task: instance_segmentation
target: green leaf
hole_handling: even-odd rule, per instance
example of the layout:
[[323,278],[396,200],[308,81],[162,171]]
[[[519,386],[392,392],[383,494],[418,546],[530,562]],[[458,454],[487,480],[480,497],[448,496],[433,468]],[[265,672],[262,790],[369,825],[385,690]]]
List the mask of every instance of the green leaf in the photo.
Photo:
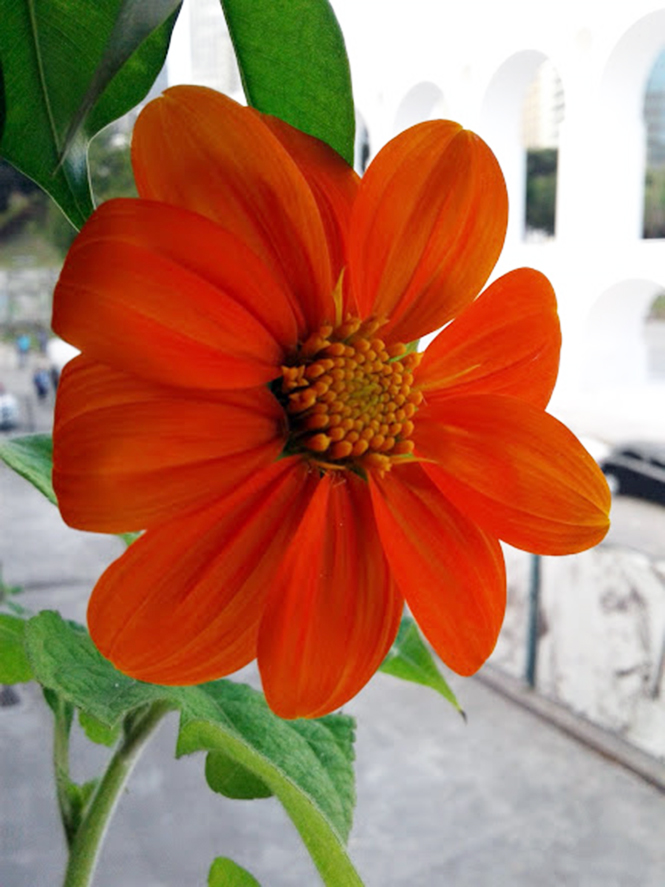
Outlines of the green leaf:
[[274,794],[266,784],[251,771],[240,765],[237,761],[221,751],[217,751],[207,754],[205,771],[206,781],[212,790],[229,798],[243,800],[257,799],[270,797]]
[[[315,721],[306,720],[284,721],[273,714],[268,707],[262,694],[246,686],[227,681],[202,685],[201,689],[215,701],[240,736],[249,737],[254,750],[312,795],[345,841],[352,825],[352,814],[355,801],[352,764],[353,759],[354,723],[352,719],[341,715],[322,718]],[[248,768],[262,779],[261,772],[254,767]],[[235,756],[239,764],[247,766],[244,760]],[[274,787],[268,781],[267,786],[274,791]]]
[[31,681],[33,677],[32,669],[25,648],[25,633],[26,621],[14,615],[0,614],[0,684],[13,684]]
[[248,872],[230,859],[222,857],[219,857],[214,860],[209,873],[208,882],[208,887],[260,887],[259,882]]
[[351,825],[354,795],[352,762],[353,758],[354,720],[338,714],[315,721],[283,721],[270,711],[261,693],[230,681],[219,681],[197,687],[165,687],[136,681],[118,672],[95,648],[84,628],[64,621],[58,613],[45,611],[26,623],[26,647],[37,680],[111,728],[136,707],[160,700],[182,711],[177,751],[178,755],[201,751],[221,752],[264,783],[281,802],[299,831],[327,887],[360,887],[361,882],[343,846]]
[[53,488],[51,479],[52,469],[53,447],[51,435],[36,434],[20,437],[16,437],[0,441],[0,458],[11,468],[30,482],[51,502],[57,505],[57,501]]
[[295,127],[326,142],[352,165],[354,154],[355,115],[349,66],[343,36],[329,2],[325,0],[221,0],[236,54],[247,103],[263,112],[279,117]]
[[433,656],[421,637],[415,622],[410,616],[404,616],[396,639],[380,668],[383,672],[405,680],[427,686],[441,694],[465,718],[465,714],[453,692],[435,664]]
[[121,732],[121,724],[117,724],[112,727],[108,726],[96,718],[85,711],[79,711],[79,722],[88,739],[95,743],[109,747],[113,747],[116,743]]
[[67,797],[67,802],[68,820],[67,827],[69,834],[73,837],[78,832],[93,794],[98,784],[98,779],[94,779],[81,784],[76,783],[70,780],[66,782],[65,790]]
[[4,79],[2,66],[0,63],[0,141],[2,138],[4,128],[6,113]]
[[[51,435],[37,434],[0,440],[0,458],[12,469],[31,483],[53,504],[57,506],[57,499],[52,485],[53,443]],[[137,532],[116,534],[128,547],[142,534]],[[0,591],[2,591],[2,584],[0,580]]]
[[[54,0],[0,0],[0,55],[4,73],[6,112],[5,126],[0,143],[0,154],[40,185],[57,202],[75,227],[80,228],[93,209],[87,166],[87,144],[94,134],[113,120],[130,110],[146,95],[163,64],[176,14],[168,15],[166,4],[149,0]],[[153,13],[153,23],[161,19],[161,25],[146,38],[142,6],[149,7],[147,18]],[[61,158],[66,143],[68,152]]]
[[[100,60],[79,107],[71,120],[62,151],[64,156],[86,118],[100,102],[95,114],[102,125],[95,128],[95,116],[91,120],[93,133],[106,124],[102,121],[111,114],[111,119],[122,115],[123,96],[133,87],[126,74],[131,71],[131,79],[135,80],[138,74],[149,80],[148,89],[164,61],[163,48],[163,33],[158,40],[148,40],[154,31],[160,28],[169,20],[165,28],[167,46],[182,0],[121,0],[116,19]],[[144,41],[147,41],[142,53],[124,73],[120,73]],[[103,100],[98,101],[117,74],[119,79]],[[113,102],[120,103],[111,111]],[[140,95],[137,102],[145,96]]]

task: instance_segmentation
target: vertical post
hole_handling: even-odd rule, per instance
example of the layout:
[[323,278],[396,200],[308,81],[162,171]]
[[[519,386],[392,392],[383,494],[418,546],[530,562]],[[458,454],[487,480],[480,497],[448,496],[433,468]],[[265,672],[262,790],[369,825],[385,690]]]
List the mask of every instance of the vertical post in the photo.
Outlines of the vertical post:
[[537,660],[539,635],[538,626],[541,580],[541,556],[532,554],[529,584],[529,599],[527,621],[526,654],[525,679],[530,688],[535,688],[536,682]]

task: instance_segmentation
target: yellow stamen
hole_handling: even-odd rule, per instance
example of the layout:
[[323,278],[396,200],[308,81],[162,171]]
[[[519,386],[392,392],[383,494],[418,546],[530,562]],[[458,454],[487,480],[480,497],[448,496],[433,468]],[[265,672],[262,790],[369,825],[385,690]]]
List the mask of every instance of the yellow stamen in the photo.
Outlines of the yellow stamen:
[[[420,360],[420,354],[408,353],[402,343],[387,344],[376,334],[386,321],[374,318],[363,322],[358,317],[346,316],[342,321],[336,301],[336,326],[326,324],[309,336],[294,355],[292,365],[282,367],[281,388],[274,388],[289,416],[290,435],[286,450],[314,460],[321,470],[338,469],[389,471],[395,458],[410,458],[414,448],[411,438],[414,428],[413,418],[422,400],[422,393],[414,387],[414,372]],[[338,284],[340,303],[342,280]]]

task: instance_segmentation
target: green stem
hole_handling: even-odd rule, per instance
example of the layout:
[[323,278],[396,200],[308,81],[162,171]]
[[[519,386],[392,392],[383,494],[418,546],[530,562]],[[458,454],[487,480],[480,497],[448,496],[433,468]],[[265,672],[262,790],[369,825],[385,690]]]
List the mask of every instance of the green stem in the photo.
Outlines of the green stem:
[[55,718],[53,756],[56,792],[57,799],[68,846],[70,846],[73,839],[76,827],[75,818],[68,789],[70,781],[69,772],[69,740],[73,710],[71,704],[58,697],[54,700],[53,709]]
[[89,887],[107,828],[122,790],[141,752],[162,718],[169,709],[168,705],[158,702],[129,715],[125,723],[123,737],[110,762],[88,806],[84,817],[70,847],[69,862],[62,887]]

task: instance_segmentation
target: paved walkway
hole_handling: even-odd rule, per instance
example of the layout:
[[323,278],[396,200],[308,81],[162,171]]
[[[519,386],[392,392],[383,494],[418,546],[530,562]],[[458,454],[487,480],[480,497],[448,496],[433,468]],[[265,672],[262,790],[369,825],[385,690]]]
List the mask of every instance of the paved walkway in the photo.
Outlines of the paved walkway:
[[[662,887],[665,882],[665,795],[476,680],[453,680],[469,716],[467,724],[431,692],[379,674],[347,709],[358,717],[357,765],[358,805],[349,851],[368,887]],[[217,855],[229,855],[250,870],[264,887],[316,887],[320,882],[294,830],[276,801],[232,802],[211,794],[203,782],[203,757],[173,761],[175,719],[167,721],[137,767],[111,828],[94,887],[203,887],[210,862]],[[53,799],[50,769],[50,715],[34,686],[21,687],[19,705],[0,709],[0,887],[56,887],[60,882],[65,853]],[[25,603],[34,608],[59,606],[68,617],[82,618],[89,587],[102,567],[120,551],[116,539],[77,533],[63,526],[56,511],[21,480],[0,467],[0,556],[7,582],[26,585]],[[76,778],[89,779],[104,752],[75,736]],[[256,680],[255,669],[249,669],[247,679]]]

